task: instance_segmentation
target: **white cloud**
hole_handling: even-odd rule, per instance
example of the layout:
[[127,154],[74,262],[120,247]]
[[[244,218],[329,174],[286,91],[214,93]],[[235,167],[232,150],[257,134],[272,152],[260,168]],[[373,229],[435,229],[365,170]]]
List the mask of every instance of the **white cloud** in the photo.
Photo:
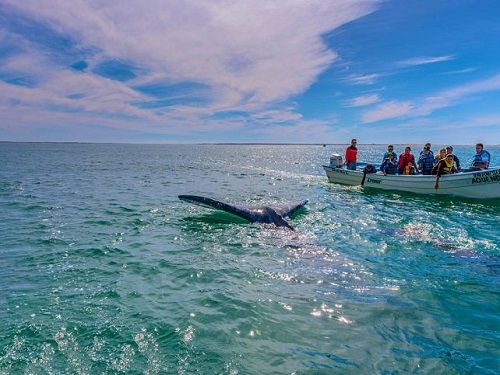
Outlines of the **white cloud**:
[[492,91],[500,91],[500,74],[490,78],[465,84],[451,89],[441,91],[434,95],[426,98],[420,103],[416,109],[415,114],[420,115],[427,115],[438,109],[448,107],[454,105],[462,99],[470,96]]
[[404,116],[423,116],[428,115],[439,109],[456,105],[462,100],[469,97],[487,92],[496,91],[500,91],[500,74],[487,79],[476,81],[438,92],[431,96],[426,97],[420,100],[408,101],[393,101],[382,103],[375,108],[362,114],[362,121],[366,123],[396,118]]
[[21,2],[10,0],[11,5],[51,24],[54,28],[79,40],[85,45],[99,48],[104,56],[131,61],[141,67],[149,69],[155,77],[159,76],[171,81],[193,81],[210,85],[217,94],[216,100],[222,106],[231,106],[245,104],[264,105],[270,102],[282,100],[307,89],[317,77],[336,57],[335,52],[327,48],[322,39],[323,34],[374,10],[375,3],[362,0],[353,0],[298,2],[269,1],[264,3],[252,1],[188,1],[169,2],[152,0],[139,4],[135,1],[109,0],[103,1],[27,0]]
[[249,132],[249,137],[257,142],[265,140],[267,142],[286,143],[284,142],[297,143],[320,143],[340,141],[351,136],[349,130],[341,129],[333,130],[330,123],[319,121],[303,121],[305,120],[297,122],[294,126],[271,124],[256,128]]
[[406,66],[414,66],[430,64],[441,62],[454,60],[456,58],[452,55],[443,55],[445,56],[423,57],[416,57],[405,60],[400,61],[396,64]]
[[369,94],[360,96],[354,98],[348,102],[348,106],[355,107],[365,106],[376,103],[380,101],[380,98],[378,94]]
[[377,107],[362,114],[362,122],[366,123],[395,118],[407,115],[412,111],[413,107],[412,103],[407,101],[391,101],[380,104]]
[[372,73],[374,74],[355,75],[351,75],[347,77],[347,80],[352,83],[358,85],[369,85],[374,84],[381,76],[380,74]]
[[471,67],[473,68],[468,68],[457,70],[450,71],[448,72],[440,73],[440,75],[451,75],[460,74],[464,74],[472,72],[477,71],[478,68],[476,67]]

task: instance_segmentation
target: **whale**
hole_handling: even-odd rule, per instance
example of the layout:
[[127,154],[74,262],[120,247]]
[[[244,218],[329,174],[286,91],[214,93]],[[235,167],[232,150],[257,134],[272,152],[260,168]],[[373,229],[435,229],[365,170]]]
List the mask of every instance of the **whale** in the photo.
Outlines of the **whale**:
[[309,201],[305,200],[299,201],[276,207],[265,206],[252,208],[250,207],[234,205],[226,203],[206,197],[193,195],[180,195],[177,197],[181,200],[208,208],[220,210],[233,214],[250,222],[267,223],[273,224],[279,227],[285,227],[291,230],[295,230],[285,219],[286,217],[290,217],[306,204]]

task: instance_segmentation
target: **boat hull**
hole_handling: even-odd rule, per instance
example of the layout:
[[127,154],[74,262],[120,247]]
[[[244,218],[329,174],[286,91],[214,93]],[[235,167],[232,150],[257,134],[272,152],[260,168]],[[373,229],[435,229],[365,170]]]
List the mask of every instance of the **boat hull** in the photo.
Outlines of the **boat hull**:
[[[446,195],[477,199],[493,199],[500,198],[500,168],[486,170],[445,175],[440,178],[439,189],[434,188],[436,176],[422,175],[389,175],[385,176],[381,173],[367,174],[363,186],[376,189],[409,192],[419,194]],[[364,176],[362,171],[355,171],[324,165],[324,169],[327,175],[329,182],[353,186],[360,185]]]

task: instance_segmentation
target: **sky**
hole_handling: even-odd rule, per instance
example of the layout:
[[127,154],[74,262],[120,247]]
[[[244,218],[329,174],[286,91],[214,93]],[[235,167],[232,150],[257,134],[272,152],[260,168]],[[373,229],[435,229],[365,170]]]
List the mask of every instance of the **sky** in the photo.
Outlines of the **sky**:
[[127,0],[0,0],[0,141],[58,141],[156,143],[243,142],[295,143],[349,143],[354,136],[361,143],[383,143],[500,144],[500,0],[271,0],[267,1],[251,0],[146,0],[142,2]]

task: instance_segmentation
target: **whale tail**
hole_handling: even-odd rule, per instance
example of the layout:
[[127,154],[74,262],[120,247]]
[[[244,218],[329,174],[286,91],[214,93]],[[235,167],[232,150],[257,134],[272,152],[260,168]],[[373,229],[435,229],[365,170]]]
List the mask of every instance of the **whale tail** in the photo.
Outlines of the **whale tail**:
[[209,208],[221,210],[235,215],[245,219],[251,222],[273,223],[277,226],[283,226],[288,228],[294,230],[292,226],[285,220],[285,217],[289,217],[296,212],[307,203],[307,200],[297,202],[274,208],[268,207],[251,208],[229,204],[205,197],[192,195],[179,195],[178,198],[182,200]]

